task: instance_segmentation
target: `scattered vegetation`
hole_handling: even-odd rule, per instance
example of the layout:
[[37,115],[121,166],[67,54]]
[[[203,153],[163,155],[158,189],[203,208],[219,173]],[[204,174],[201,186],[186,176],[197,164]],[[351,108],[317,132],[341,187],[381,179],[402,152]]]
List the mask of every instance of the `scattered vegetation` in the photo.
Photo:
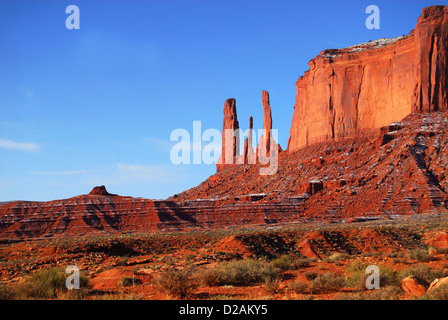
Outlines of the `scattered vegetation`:
[[118,284],[119,287],[126,287],[133,286],[134,284],[134,280],[133,278],[128,276],[123,276],[125,277],[121,278]]
[[3,283],[0,283],[0,300],[14,300],[16,296],[16,294],[14,290],[10,287],[7,285]]
[[128,265],[127,264],[129,257],[127,256],[122,256],[117,263],[117,265],[122,266]]
[[345,283],[344,279],[340,276],[337,275],[333,273],[328,272],[323,274],[318,275],[315,279],[311,281],[311,284],[313,291],[335,291],[339,290],[344,287]]
[[184,259],[185,259],[186,262],[190,262],[194,260],[195,256],[195,254],[189,253],[191,254],[187,254]]
[[317,272],[310,270],[309,270],[305,272],[304,275],[307,279],[307,280],[311,281],[315,279],[318,275]]
[[57,268],[43,269],[29,276],[27,280],[18,287],[17,293],[20,298],[27,299],[53,299],[57,298],[62,299],[82,299],[87,295],[90,288],[89,278],[81,274],[80,275],[80,289],[76,289],[68,290],[66,287],[66,276],[65,269],[55,267]]
[[[434,279],[448,276],[447,249],[427,248],[424,241],[428,226],[415,227],[378,226],[372,227],[384,243],[375,242],[375,247],[370,246],[364,234],[355,230],[363,227],[347,225],[349,230],[323,232],[325,228],[336,230],[341,226],[319,226],[319,236],[309,239],[322,260],[304,257],[298,244],[306,238],[309,230],[302,232],[272,229],[213,231],[199,231],[194,233],[167,233],[135,235],[126,235],[73,239],[41,240],[20,246],[14,244],[0,252],[0,273],[8,280],[24,277],[26,281],[21,284],[6,285],[0,283],[0,299],[130,299],[142,299],[144,295],[135,293],[149,290],[157,300],[166,296],[162,292],[176,299],[244,299],[257,297],[267,293],[286,298],[292,292],[299,294],[299,299],[316,298],[350,300],[392,300],[407,297],[401,286],[402,279],[412,274],[431,283]],[[51,269],[55,264],[64,265],[70,260],[80,261],[94,281],[95,277],[109,277],[100,272],[116,269],[111,275],[118,277],[113,281],[106,281],[107,288],[96,291],[80,290],[66,290],[65,285],[66,275],[63,269]],[[365,282],[368,276],[365,272],[368,265],[377,265],[380,269],[381,288],[377,290],[367,290]],[[446,299],[447,288],[440,288],[424,295],[421,299]],[[233,236],[237,244],[225,242],[224,250],[222,239]],[[49,260],[48,251],[50,245],[58,249]],[[146,283],[137,290],[128,288],[142,283]],[[254,286],[249,288],[233,290],[235,286]],[[152,276],[156,276],[152,285],[147,282]],[[377,251],[363,253],[364,248]],[[203,286],[199,292],[195,291],[196,286]],[[122,276],[129,275],[131,269],[135,276]],[[441,229],[446,230],[447,225],[441,225]],[[20,254],[9,254],[14,250]]]
[[388,286],[383,288],[359,292],[353,293],[339,293],[334,296],[334,300],[399,300],[400,294],[404,293],[399,287],[395,286]]
[[446,285],[442,285],[428,292],[419,299],[426,300],[448,300],[448,284],[444,284]]
[[290,256],[286,255],[282,255],[282,256],[272,261],[272,264],[274,268],[278,268],[284,271],[291,270],[293,267],[293,260]]
[[448,254],[448,247],[444,248],[436,248],[436,251],[439,253],[444,254]]
[[413,249],[408,251],[408,255],[410,259],[419,261],[420,262],[428,262],[433,260],[434,258],[432,254],[430,254],[428,249],[418,248]]
[[342,261],[348,258],[349,256],[349,255],[345,253],[341,253],[337,252],[338,253],[334,253],[329,256],[324,258],[324,261],[331,262],[337,262]]
[[143,295],[139,294],[135,294],[131,293],[128,294],[123,292],[124,291],[119,291],[118,294],[107,294],[97,295],[92,298],[95,300],[141,300],[143,299]]
[[413,265],[410,267],[399,272],[398,273],[398,278],[401,280],[409,276],[415,276],[424,280],[430,283],[437,278],[442,278],[448,276],[448,270],[443,270],[430,268],[430,267],[423,264],[416,264],[418,265]]
[[293,281],[290,286],[290,289],[296,293],[299,294],[303,294],[309,292],[309,284],[306,283],[301,281]]
[[202,283],[209,286],[220,286],[227,285],[244,286],[256,283],[267,283],[278,279],[280,274],[280,269],[276,268],[271,264],[265,261],[250,259],[246,259],[244,260],[235,260],[219,264],[216,268],[210,269],[201,274],[200,278]]
[[158,286],[162,288],[165,292],[174,298],[180,298],[178,299],[188,298],[191,294],[193,290],[196,286],[191,276],[191,272],[186,269],[179,270],[173,269],[171,270],[161,272],[155,282]]
[[294,260],[294,265],[297,269],[309,267],[311,263],[315,262],[318,260],[314,258],[302,258],[295,261]]
[[276,293],[279,291],[279,287],[281,282],[281,279],[277,277],[278,278],[269,278],[265,279],[266,290],[270,293]]
[[[370,263],[366,263],[359,260],[356,260],[345,269],[348,275],[347,280],[348,284],[360,290],[364,290],[368,288],[366,288],[366,280],[371,274],[365,272]],[[398,273],[390,268],[386,267],[382,264],[378,264],[380,275],[380,287],[391,286],[398,286],[401,282],[401,278],[399,277]]]

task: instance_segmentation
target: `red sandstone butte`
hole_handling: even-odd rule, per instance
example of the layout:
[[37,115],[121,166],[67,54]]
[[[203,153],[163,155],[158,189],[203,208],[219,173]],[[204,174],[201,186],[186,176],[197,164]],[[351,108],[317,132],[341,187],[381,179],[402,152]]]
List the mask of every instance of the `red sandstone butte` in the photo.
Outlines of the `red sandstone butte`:
[[330,139],[337,139],[371,129],[375,129],[400,120],[414,111],[426,112],[447,110],[447,92],[448,10],[448,6],[434,6],[423,9],[422,15],[418,20],[415,30],[408,35],[390,39],[382,39],[342,49],[326,50],[309,62],[309,70],[296,81],[296,98],[287,151],[292,152],[313,143]]
[[[270,146],[272,135],[271,137],[272,123],[272,117],[269,97],[269,93],[263,89],[262,94],[263,120],[263,134],[260,138],[259,143],[257,147],[257,155],[261,153],[262,154],[268,156],[270,155]],[[265,150],[260,150],[263,148]]]
[[[239,123],[237,119],[236,102],[235,98],[230,98],[225,101],[224,106],[223,112],[224,116],[223,122],[222,143],[222,152],[217,165],[218,171],[220,168],[220,166],[228,164],[235,164],[237,155],[239,155],[239,142],[240,144],[238,131],[239,127]],[[227,141],[233,145],[226,147],[226,133],[230,134]]]
[[255,164],[256,162],[256,156],[252,146],[253,138],[253,118],[251,115],[249,119],[249,124],[248,137],[245,139],[244,148],[243,154],[244,158],[244,164]]
[[104,185],[102,186],[98,186],[93,188],[89,194],[90,195],[107,196],[114,196],[114,194],[110,194],[109,191],[108,193]]
[[[221,155],[217,163],[217,172],[228,166],[246,164],[255,164],[259,156],[270,157],[271,153],[271,148],[276,148],[277,153],[282,151],[279,145],[273,140],[272,133],[272,117],[269,99],[269,93],[263,89],[262,94],[263,118],[263,135],[262,135],[254,153],[252,146],[253,136],[253,120],[252,116],[250,117],[248,135],[244,142],[243,155],[240,154],[240,136],[239,123],[237,119],[236,100],[232,98],[226,100],[224,106],[223,112],[224,114],[222,136],[222,148]],[[226,147],[230,142],[233,146]],[[226,131],[230,137],[226,138]]]

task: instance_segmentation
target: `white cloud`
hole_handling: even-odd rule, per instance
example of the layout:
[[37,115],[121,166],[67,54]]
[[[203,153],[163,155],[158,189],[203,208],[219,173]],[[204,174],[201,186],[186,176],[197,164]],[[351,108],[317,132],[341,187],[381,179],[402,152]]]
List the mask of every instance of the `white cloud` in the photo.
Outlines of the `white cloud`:
[[30,151],[36,151],[40,150],[40,146],[36,144],[32,143],[27,143],[15,142],[5,139],[0,139],[0,148],[11,149],[11,150]]
[[170,166],[162,165],[144,165],[126,164],[120,163],[116,165],[117,172],[115,176],[119,181],[128,181],[144,183],[159,182],[166,182],[174,180],[179,176],[172,170],[174,169]]

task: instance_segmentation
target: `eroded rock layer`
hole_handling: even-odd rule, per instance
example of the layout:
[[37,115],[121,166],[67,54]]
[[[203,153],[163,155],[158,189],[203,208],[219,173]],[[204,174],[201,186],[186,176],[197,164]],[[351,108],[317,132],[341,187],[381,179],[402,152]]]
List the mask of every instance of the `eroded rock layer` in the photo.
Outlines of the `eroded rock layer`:
[[266,224],[282,221],[288,222],[299,219],[299,208],[304,199],[299,197],[279,202],[256,203],[260,198],[254,197],[213,200],[198,200],[181,202],[145,199],[119,196],[101,196],[88,194],[67,199],[44,202],[17,201],[6,204],[0,205],[0,240],[33,239],[52,237],[66,237],[89,236],[105,234],[142,233],[153,231],[176,231],[188,229],[214,229],[249,224]]
[[330,221],[382,215],[388,216],[426,213],[435,210],[446,211],[448,183],[446,178],[448,162],[448,112],[437,112],[433,113],[413,113],[399,122],[393,123],[368,133],[335,141],[325,141],[308,146],[294,153],[279,153],[278,171],[275,175],[259,176],[259,166],[241,166],[227,169],[211,177],[198,186],[171,198],[180,202],[193,199],[217,199],[229,196],[238,197],[261,195],[264,201],[278,201],[298,196],[306,198],[299,210],[301,218]]
[[87,194],[68,199],[45,202],[16,201],[0,205],[0,240],[121,233],[221,228],[262,224],[320,221],[331,222],[345,222],[434,212],[446,212],[448,183],[446,178],[448,162],[448,112],[415,113],[398,122],[386,126],[367,135],[347,138],[340,141],[318,143],[294,153],[280,152],[278,172],[274,175],[259,175],[260,164],[231,166],[225,168],[196,187],[165,200],[153,200],[106,194]]

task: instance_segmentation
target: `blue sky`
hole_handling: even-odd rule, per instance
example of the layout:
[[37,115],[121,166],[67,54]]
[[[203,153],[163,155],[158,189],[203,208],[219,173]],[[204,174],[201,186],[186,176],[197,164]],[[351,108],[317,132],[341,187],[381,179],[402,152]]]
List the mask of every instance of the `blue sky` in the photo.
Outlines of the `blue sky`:
[[[173,165],[170,160],[170,134],[174,129],[183,128],[192,131],[193,120],[201,121],[203,130],[210,128],[221,129],[223,103],[228,98],[236,98],[240,126],[246,130],[250,114],[254,117],[254,129],[262,127],[261,91],[266,90],[270,92],[274,128],[278,129],[280,146],[286,148],[293,111],[295,95],[295,81],[308,69],[307,62],[324,49],[344,47],[379,38],[401,36],[414,28],[423,7],[435,4],[448,4],[447,1],[283,1],[245,0],[160,1],[38,0],[1,0],[0,9],[0,201],[17,200],[53,200],[88,193],[95,185],[105,185],[110,192],[137,197],[164,198],[197,185],[216,171],[214,165]],[[380,30],[370,30],[365,27],[366,7],[372,3],[380,8]],[[80,30],[67,30],[65,8],[72,3],[80,8]]]

